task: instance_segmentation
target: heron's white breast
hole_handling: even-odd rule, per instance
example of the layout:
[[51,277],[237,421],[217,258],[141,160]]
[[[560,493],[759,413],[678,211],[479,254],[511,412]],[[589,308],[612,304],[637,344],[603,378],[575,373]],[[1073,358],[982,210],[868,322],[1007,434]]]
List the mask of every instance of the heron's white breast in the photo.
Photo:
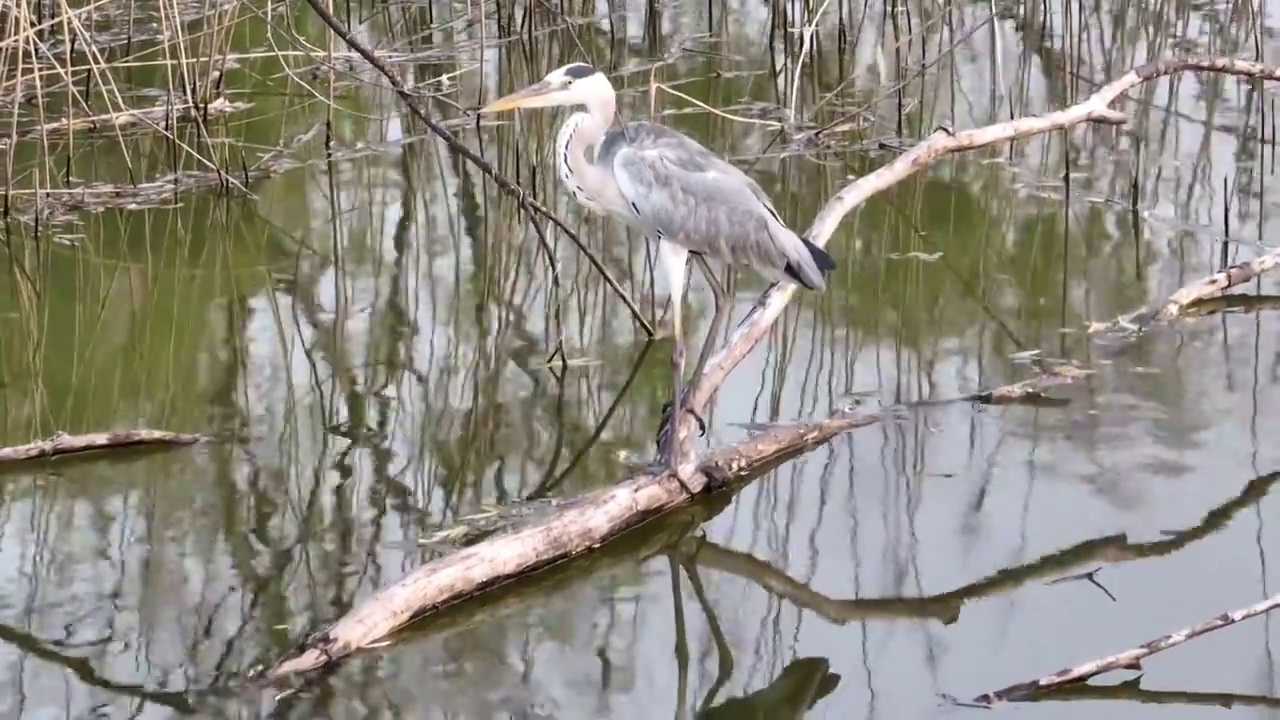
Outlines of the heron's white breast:
[[583,154],[583,142],[574,143],[575,135],[583,122],[589,120],[590,116],[585,113],[573,113],[559,129],[555,146],[556,164],[560,181],[576,202],[595,213],[605,215],[607,211],[586,189],[589,180],[581,173],[577,173],[574,166],[590,162]]

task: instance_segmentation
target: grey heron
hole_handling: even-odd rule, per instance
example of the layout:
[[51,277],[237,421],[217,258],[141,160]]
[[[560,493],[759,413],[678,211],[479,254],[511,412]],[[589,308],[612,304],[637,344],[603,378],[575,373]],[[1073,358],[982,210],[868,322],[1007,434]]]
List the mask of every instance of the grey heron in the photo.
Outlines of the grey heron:
[[[616,92],[606,75],[587,64],[572,63],[551,71],[540,81],[486,105],[481,112],[497,112],[520,108],[583,106],[587,112],[575,112],[560,126],[555,143],[555,161],[561,182],[577,202],[596,214],[614,216],[657,243],[658,267],[667,285],[672,307],[674,393],[667,426],[674,429],[684,407],[684,347],[681,309],[690,253],[735,265],[748,265],[771,281],[791,281],[811,290],[825,289],[824,275],[836,267],[830,255],[787,227],[764,190],[749,176],[696,141],[663,125],[642,121],[615,124]],[[666,432],[658,453],[675,464],[678,478],[684,483],[674,445],[677,432]],[[702,264],[716,298],[718,320],[727,303],[717,278]]]

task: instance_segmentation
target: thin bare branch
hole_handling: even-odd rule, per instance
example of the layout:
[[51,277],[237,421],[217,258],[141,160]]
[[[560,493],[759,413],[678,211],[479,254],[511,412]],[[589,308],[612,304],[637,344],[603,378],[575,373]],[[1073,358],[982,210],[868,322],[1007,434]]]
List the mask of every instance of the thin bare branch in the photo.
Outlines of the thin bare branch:
[[372,50],[357,39],[344,24],[319,0],[306,0],[314,12],[338,37],[386,78],[394,92],[402,99],[413,115],[454,152],[464,157],[497,184],[499,188],[518,201],[525,213],[530,216],[535,232],[542,233],[541,226],[531,215],[540,215],[554,224],[580,251],[629,310],[634,320],[649,337],[654,337],[655,333],[650,323],[646,320],[633,300],[612,275],[597,256],[576,233],[547,208],[526,195],[521,187],[501,173],[476,152],[459,140],[441,124],[430,118],[420,105],[419,98],[405,86],[399,75]]

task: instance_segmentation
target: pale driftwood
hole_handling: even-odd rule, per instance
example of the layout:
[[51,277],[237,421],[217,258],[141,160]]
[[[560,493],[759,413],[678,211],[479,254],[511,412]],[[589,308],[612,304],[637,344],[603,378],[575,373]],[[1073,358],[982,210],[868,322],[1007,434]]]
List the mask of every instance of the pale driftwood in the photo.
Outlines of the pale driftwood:
[[146,445],[189,445],[200,441],[203,436],[148,429],[137,429],[75,435],[60,433],[50,438],[19,446],[0,448],[0,463],[46,458],[90,451],[131,447]]
[[1245,284],[1280,265],[1280,249],[1275,249],[1249,261],[1236,264],[1205,277],[1180,289],[1172,295],[1161,306],[1140,309],[1105,323],[1092,323],[1087,330],[1091,333],[1139,332],[1154,323],[1179,318],[1193,304],[1218,296],[1227,290]]
[[1184,628],[1125,651],[1073,667],[1064,669],[1043,678],[1017,684],[975,697],[973,702],[988,705],[999,702],[1025,699],[1039,692],[1086,680],[1100,674],[1115,670],[1139,667],[1142,660],[1149,656],[1179,645],[1199,636],[1268,612],[1280,606],[1280,593],[1251,606],[1224,613],[1200,624]]
[[[318,667],[379,640],[415,618],[591,550],[654,516],[691,500],[684,487],[698,494],[709,487],[706,471],[733,479],[752,474],[781,459],[800,453],[843,432],[880,421],[881,415],[836,416],[821,422],[775,427],[705,458],[702,464],[688,455],[679,459],[681,473],[688,481],[683,488],[671,471],[643,473],[568,504],[563,512],[531,526],[498,536],[426,564],[349,612],[330,628],[312,638],[261,676],[269,682]],[[850,183],[835,195],[819,213],[806,236],[817,245],[825,246],[842,220],[869,197],[888,188],[945,156],[1088,123],[1123,124],[1127,117],[1110,107],[1123,93],[1145,81],[1187,70],[1204,70],[1280,81],[1280,69],[1228,58],[1189,58],[1151,63],[1135,69],[1097,91],[1081,103],[1062,110],[966,131],[939,130],[889,164]],[[710,358],[702,376],[694,379],[686,406],[701,414],[726,377],[763,337],[791,299],[795,286],[784,284],[770,288],[720,351]],[[676,419],[677,447],[685,446],[695,430],[695,421],[687,415]]]

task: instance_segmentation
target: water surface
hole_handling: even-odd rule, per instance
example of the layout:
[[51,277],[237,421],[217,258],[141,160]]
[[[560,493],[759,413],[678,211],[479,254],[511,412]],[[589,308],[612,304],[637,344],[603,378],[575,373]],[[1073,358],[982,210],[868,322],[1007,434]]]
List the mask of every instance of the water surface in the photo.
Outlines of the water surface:
[[[1276,231],[1271,89],[1233,78],[1186,75],[1131,92],[1129,129],[1083,128],[947,160],[874,199],[842,225],[828,247],[841,265],[825,294],[802,296],[717,395],[705,444],[719,447],[746,436],[749,424],[821,418],[856,397],[871,405],[947,398],[1029,377],[1028,350],[1094,370],[1057,408],[941,406],[843,436],[724,497],[675,515],[584,564],[445,614],[395,645],[355,657],[283,698],[234,693],[243,677],[442,550],[425,542],[457,519],[518,499],[552,477],[564,497],[613,484],[647,460],[669,381],[669,337],[649,343],[570,243],[557,239],[558,287],[530,225],[479,171],[443,150],[363,64],[340,57],[332,97],[292,31],[323,49],[327,35],[304,4],[271,21],[244,5],[224,86],[230,99],[255,103],[242,117],[211,121],[212,147],[272,148],[302,137],[300,167],[252,185],[252,197],[188,192],[168,207],[82,213],[34,238],[13,224],[0,283],[0,442],[13,445],[52,434],[143,426],[208,433],[218,440],[194,448],[14,466],[0,475],[0,705],[6,718],[211,716],[483,718],[925,718],[983,712],[949,704],[1146,641],[1272,594],[1275,498],[1280,328],[1267,301],[1162,326],[1131,343],[1087,336],[1085,326],[1136,309],[1217,268],[1224,238],[1230,261],[1250,259]],[[476,126],[456,112],[583,59],[610,71],[628,117],[658,116],[748,168],[795,227],[804,227],[832,192],[938,126],[971,127],[1068,105],[1133,65],[1176,49],[1273,59],[1271,16],[1247,5],[1086,7],[1068,2],[778,6],[755,3],[580,3],[562,8],[439,3],[351,9],[363,40],[420,55],[406,72],[460,137],[567,219],[650,314],[655,303],[642,239],[571,206],[546,163],[559,114],[543,110]],[[1048,720],[1089,714],[1162,719],[1271,712],[1276,698],[1272,619],[1260,617],[1147,660],[1143,675],[1115,673],[1070,697],[995,711]],[[173,171],[164,140],[107,137],[14,148],[18,168],[69,168],[78,180],[123,183]],[[696,274],[688,306],[694,339],[707,332],[713,299]],[[735,322],[766,284],[748,273],[736,283]],[[165,82],[150,64],[119,72],[136,89]],[[744,122],[647,88],[656,80]],[[1097,569],[1096,581],[1053,581]],[[1268,278],[1244,292],[1275,294]]]

